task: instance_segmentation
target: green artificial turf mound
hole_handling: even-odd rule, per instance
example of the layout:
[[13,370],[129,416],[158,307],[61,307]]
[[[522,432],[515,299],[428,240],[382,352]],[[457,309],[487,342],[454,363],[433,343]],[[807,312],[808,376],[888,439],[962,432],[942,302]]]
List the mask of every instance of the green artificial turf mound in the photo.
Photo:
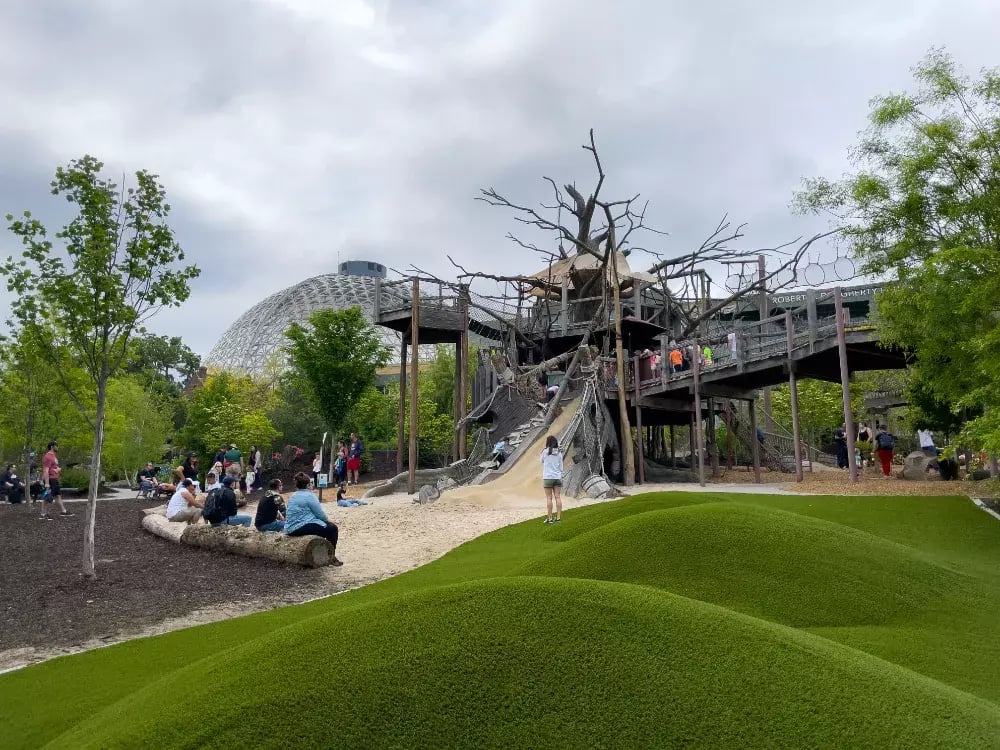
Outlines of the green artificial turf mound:
[[756,747],[1000,747],[1000,524],[962,498],[842,498],[656,493],[568,511],[560,525],[525,522],[485,535],[414,571],[338,596],[58,659],[0,677],[3,748],[56,747],[638,747],[684,745]]
[[929,746],[955,743],[975,747],[1000,738],[1000,709],[951,688],[822,639],[661,591],[621,584],[546,578],[519,578],[463,584],[313,618],[210,657],[153,684],[59,739],[51,747],[256,747],[288,745],[347,747],[671,746],[696,742],[716,746],[814,745]]
[[912,549],[851,528],[787,512],[736,503],[715,503],[681,507],[634,515],[569,538],[568,542],[547,555],[536,557],[523,567],[524,574],[595,579],[649,585],[796,627],[810,627],[879,624],[901,619],[947,598],[966,585],[966,577],[931,562]]

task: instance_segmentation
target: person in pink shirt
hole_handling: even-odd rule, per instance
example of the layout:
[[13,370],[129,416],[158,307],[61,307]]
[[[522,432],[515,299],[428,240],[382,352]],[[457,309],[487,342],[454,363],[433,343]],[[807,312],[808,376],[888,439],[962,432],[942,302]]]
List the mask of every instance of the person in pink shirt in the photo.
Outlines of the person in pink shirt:
[[66,517],[74,515],[65,509],[61,499],[61,491],[60,478],[61,470],[58,459],[58,447],[56,441],[51,441],[48,445],[42,463],[42,482],[45,488],[42,497],[42,507],[40,520],[53,520],[49,513],[51,505],[54,501],[59,508],[60,516]]

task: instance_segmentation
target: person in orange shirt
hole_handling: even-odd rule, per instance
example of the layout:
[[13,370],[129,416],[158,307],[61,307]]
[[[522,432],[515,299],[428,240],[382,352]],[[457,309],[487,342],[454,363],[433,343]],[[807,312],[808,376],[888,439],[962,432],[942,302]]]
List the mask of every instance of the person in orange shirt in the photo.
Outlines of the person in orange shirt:
[[683,358],[681,350],[677,347],[674,347],[669,354],[669,360],[671,368],[671,372],[676,373],[681,371],[683,363]]

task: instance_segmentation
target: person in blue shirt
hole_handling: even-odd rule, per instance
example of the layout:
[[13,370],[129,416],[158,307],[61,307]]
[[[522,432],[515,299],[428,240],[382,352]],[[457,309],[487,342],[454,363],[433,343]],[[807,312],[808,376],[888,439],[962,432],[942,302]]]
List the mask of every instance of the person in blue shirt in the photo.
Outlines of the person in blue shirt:
[[334,547],[334,565],[339,567],[343,564],[335,555],[339,534],[339,527],[329,520],[316,495],[308,489],[310,482],[310,476],[302,471],[294,476],[297,491],[288,498],[285,514],[285,533],[290,536],[316,535],[326,539]]

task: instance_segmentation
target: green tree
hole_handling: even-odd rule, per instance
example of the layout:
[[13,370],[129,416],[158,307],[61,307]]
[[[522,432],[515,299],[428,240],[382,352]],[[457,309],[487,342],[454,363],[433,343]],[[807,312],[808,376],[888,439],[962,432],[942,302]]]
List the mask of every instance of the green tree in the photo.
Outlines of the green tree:
[[323,433],[326,429],[323,419],[305,393],[303,388],[289,372],[278,376],[273,402],[268,410],[268,415],[274,427],[281,435],[286,443],[302,447],[314,448],[320,445]]
[[130,482],[134,482],[136,473],[148,461],[156,461],[163,453],[167,438],[172,428],[172,407],[168,399],[145,388],[134,375],[109,380],[102,461],[108,467],[120,471]]
[[109,380],[123,369],[133,336],[161,307],[180,305],[189,295],[189,281],[200,273],[195,266],[179,267],[184,255],[166,221],[170,209],[158,177],[142,170],[135,174],[135,185],[126,189],[100,175],[104,164],[87,155],[58,169],[51,185],[53,194],[75,204],[77,215],[55,235],[63,247],[56,250],[44,225],[27,210],[18,220],[8,213],[9,230],[20,239],[24,248],[20,261],[10,257],[1,268],[13,297],[12,312],[19,325],[41,339],[43,353],[66,350],[89,377],[95,396],[94,410],[88,409],[77,389],[64,376],[59,360],[51,360],[62,383],[94,431],[83,552],[83,575],[95,579],[94,531]]
[[[0,344],[0,441],[4,457],[21,461],[26,475],[29,465],[29,454],[51,439],[59,439],[62,449],[72,455],[89,441],[84,421],[69,398],[47,358],[41,352],[39,342],[28,333],[19,330],[16,335],[4,339]],[[86,376],[66,361],[64,375],[84,393]]]
[[307,328],[294,322],[286,333],[289,343],[286,349],[291,358],[293,375],[330,429],[335,432],[341,429],[355,403],[364,390],[374,382],[376,369],[388,362],[389,354],[377,333],[357,306],[342,310],[321,310],[312,314]]
[[[873,100],[869,128],[855,152],[856,170],[842,181],[809,180],[795,201],[801,210],[828,213],[845,226],[844,236],[867,273],[888,275],[890,282],[878,299],[878,323],[882,341],[914,350],[921,380],[939,402],[975,410],[1000,401],[1000,327],[996,302],[1000,297],[1000,70],[985,70],[975,81],[964,75],[946,53],[934,50],[913,70],[918,89],[912,94],[890,94]],[[965,426],[965,437],[995,454],[1000,452],[1000,409],[984,410]]]
[[280,435],[268,416],[269,411],[274,408],[275,398],[273,390],[266,385],[247,376],[237,376],[227,371],[209,375],[204,385],[193,393],[187,405],[187,421],[178,437],[186,448],[199,454],[206,464],[220,445],[235,443],[244,450],[256,443],[266,454]]
[[[799,422],[802,437],[805,442],[815,447],[824,434],[831,432],[844,423],[843,395],[840,384],[811,379],[804,379],[797,382]],[[781,385],[772,390],[772,418],[790,432],[792,421],[790,391],[788,385]],[[863,395],[861,385],[852,382],[851,387],[852,413],[857,417],[863,413]]]

